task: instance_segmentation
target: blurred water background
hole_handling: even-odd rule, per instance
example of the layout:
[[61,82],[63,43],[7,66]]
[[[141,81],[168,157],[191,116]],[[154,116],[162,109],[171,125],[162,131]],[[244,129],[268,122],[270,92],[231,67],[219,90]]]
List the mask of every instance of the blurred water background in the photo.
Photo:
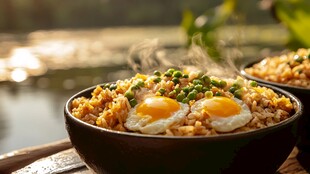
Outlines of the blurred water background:
[[[134,73],[126,61],[128,50],[131,46],[144,40],[157,38],[162,46],[170,53],[183,54],[185,49],[186,35],[180,26],[184,9],[190,9],[196,14],[202,13],[207,9],[218,5],[223,1],[213,0],[208,1],[202,0],[181,1],[175,0],[130,0],[126,1],[116,0],[94,0],[90,1],[80,0],[0,0],[0,154],[6,153],[19,148],[47,143],[67,137],[63,117],[63,108],[66,101],[71,95],[80,90],[97,84],[131,77]],[[222,42],[229,42],[233,39],[237,43],[242,54],[240,62],[258,58],[285,49],[285,43],[288,37],[287,32],[272,16],[269,10],[264,10],[262,1],[256,0],[245,1],[238,7],[244,14],[240,23],[234,23],[221,28],[218,32]],[[238,38],[230,38],[233,33],[240,33]]]

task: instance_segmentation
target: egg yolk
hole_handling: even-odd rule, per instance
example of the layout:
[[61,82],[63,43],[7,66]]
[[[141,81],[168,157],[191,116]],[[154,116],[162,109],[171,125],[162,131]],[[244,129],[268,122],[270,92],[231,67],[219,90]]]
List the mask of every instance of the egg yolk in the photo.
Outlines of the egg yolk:
[[225,97],[213,97],[213,98],[205,100],[203,104],[204,108],[204,111],[209,114],[207,115],[214,116],[223,117],[227,117],[239,114],[241,110],[241,107],[233,100],[229,98]]
[[146,99],[141,103],[137,106],[136,111],[139,116],[144,116],[149,115],[153,118],[149,121],[155,121],[163,118],[167,118],[169,117],[175,112],[180,109],[180,104],[176,101],[170,98],[165,97],[161,96],[154,96],[156,97],[151,97]]

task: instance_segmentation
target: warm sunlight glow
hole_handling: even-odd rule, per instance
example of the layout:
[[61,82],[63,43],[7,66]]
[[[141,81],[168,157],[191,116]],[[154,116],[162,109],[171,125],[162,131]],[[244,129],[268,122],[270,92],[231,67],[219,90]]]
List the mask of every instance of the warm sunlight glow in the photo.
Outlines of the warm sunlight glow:
[[13,67],[22,67],[32,69],[36,69],[40,68],[40,61],[26,48],[19,48],[14,50],[12,55],[9,61],[9,64]]
[[26,71],[22,69],[16,69],[12,71],[11,74],[11,79],[16,82],[21,82],[25,80],[26,78],[27,80],[28,75]]
[[20,47],[22,48],[17,48],[13,49],[10,56],[9,57],[0,59],[0,81],[13,80],[11,81],[20,82],[25,80],[30,76],[36,76],[44,74],[47,70],[47,68],[46,64],[41,61],[29,48],[25,47]]

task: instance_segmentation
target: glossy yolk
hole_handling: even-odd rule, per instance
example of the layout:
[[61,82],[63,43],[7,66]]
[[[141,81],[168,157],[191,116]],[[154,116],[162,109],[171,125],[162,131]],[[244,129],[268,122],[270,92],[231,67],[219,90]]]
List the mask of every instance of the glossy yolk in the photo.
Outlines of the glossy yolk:
[[141,103],[138,105],[136,111],[139,116],[144,116],[149,115],[152,117],[151,121],[155,121],[159,119],[164,119],[169,117],[172,116],[173,113],[180,109],[180,104],[176,101],[170,98],[159,96],[154,96],[156,97],[151,97],[146,99]]
[[211,116],[226,117],[227,117],[239,114],[241,110],[241,107],[233,100],[229,98],[225,97],[214,97],[210,99],[206,99],[203,104],[204,108],[203,110]]

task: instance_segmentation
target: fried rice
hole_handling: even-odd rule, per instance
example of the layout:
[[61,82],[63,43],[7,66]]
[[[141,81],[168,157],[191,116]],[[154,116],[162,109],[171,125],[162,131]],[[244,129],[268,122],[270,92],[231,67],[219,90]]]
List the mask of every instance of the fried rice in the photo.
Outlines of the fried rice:
[[[129,79],[119,80],[114,83],[108,83],[101,85],[97,85],[91,94],[91,98],[81,97],[74,99],[71,104],[71,112],[73,116],[83,121],[100,127],[119,131],[132,132],[126,128],[125,124],[129,111],[142,101],[144,97],[150,94],[168,97],[174,99],[192,106],[197,100],[208,97],[219,96],[231,98],[237,98],[241,100],[247,105],[251,112],[253,118],[246,124],[228,133],[254,130],[270,126],[278,123],[290,117],[294,111],[295,107],[294,103],[291,103],[290,99],[275,92],[272,89],[260,86],[254,81],[245,79],[239,76],[234,79],[228,79],[212,76],[196,71],[189,72],[185,71],[179,71],[174,69],[170,69],[165,72],[156,71],[151,75],[137,73],[135,76]],[[204,136],[224,134],[215,130],[212,126],[208,115],[189,111],[185,117],[183,122],[171,126],[164,131],[161,135],[177,136],[183,136],[206,135]],[[180,99],[178,94],[184,93],[185,89],[196,88],[198,82],[203,82],[198,84],[195,97],[190,99],[184,98]],[[130,96],[127,92],[132,92]]]
[[251,67],[245,69],[245,72],[253,76],[269,81],[284,84],[301,87],[310,89],[310,49],[301,48],[296,51],[292,51],[285,54],[279,56],[267,57],[255,64]]

